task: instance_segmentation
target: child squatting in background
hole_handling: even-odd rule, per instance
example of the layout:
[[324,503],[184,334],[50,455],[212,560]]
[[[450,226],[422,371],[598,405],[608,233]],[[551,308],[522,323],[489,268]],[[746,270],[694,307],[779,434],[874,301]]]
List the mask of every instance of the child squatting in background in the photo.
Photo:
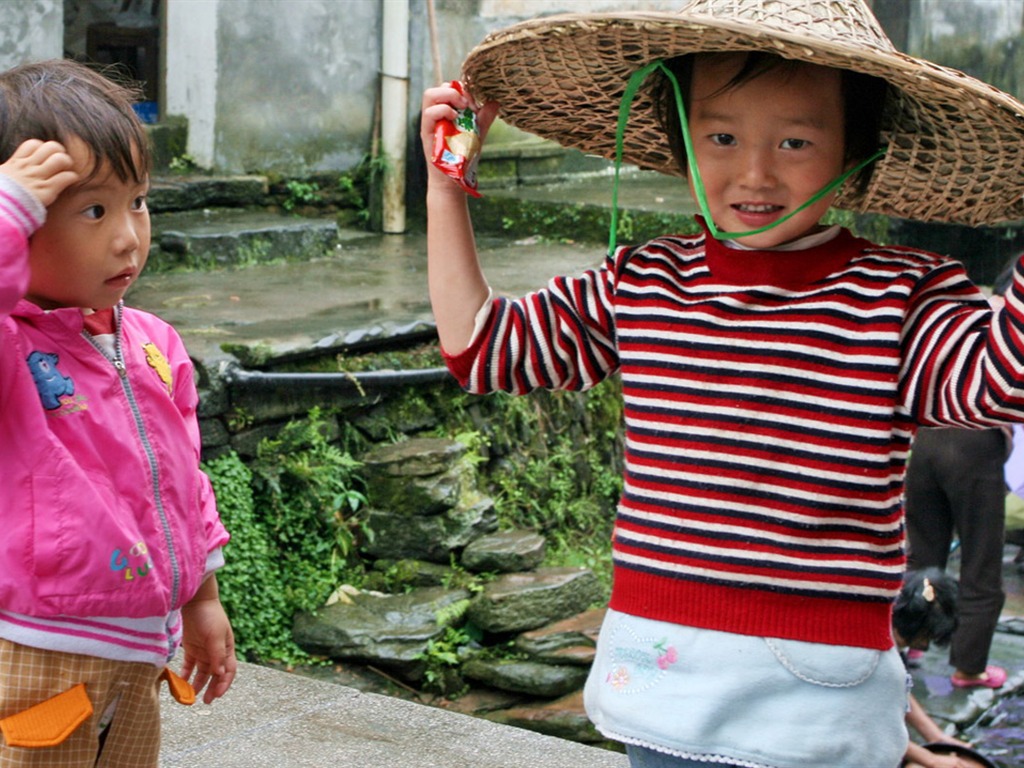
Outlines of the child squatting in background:
[[[926,568],[907,572],[893,608],[893,630],[895,644],[902,654],[911,650],[926,651],[931,644],[943,647],[949,644],[958,623],[958,586],[956,580],[939,568]],[[908,700],[907,723],[929,744],[941,743],[970,747],[966,742],[947,736],[911,693]],[[907,768],[974,768],[973,764],[956,755],[937,754],[911,741],[903,765]]]
[[[157,765],[160,739],[159,684],[167,678],[177,699],[190,703],[198,690],[208,704],[228,691],[237,670],[232,629],[220,602],[215,574],[229,536],[219,520],[211,485],[199,467],[198,400],[191,363],[177,333],[159,318],[124,306],[122,298],[144,268],[151,240],[146,199],[150,161],[147,136],[132,109],[132,93],[80,64],[55,60],[21,66],[0,75],[0,388],[0,503],[5,520],[0,560],[0,761],[4,766],[39,765],[139,768]],[[164,666],[184,644],[183,681]]]
[[[908,446],[918,424],[981,428],[1024,419],[1024,274],[1019,267],[1004,308],[995,314],[958,262],[911,248],[878,245],[822,221],[830,205],[903,217],[978,223],[1020,217],[1024,177],[1017,153],[1024,138],[1024,105],[966,76],[897,54],[863,1],[694,0],[680,13],[569,14],[532,20],[489,35],[463,62],[463,91],[444,85],[424,91],[420,137],[429,160],[438,123],[473,107],[483,138],[499,110],[507,123],[573,147],[686,178],[702,214],[696,235],[667,235],[635,246],[612,248],[602,265],[515,300],[492,296],[479,262],[464,189],[431,166],[427,191],[429,288],[439,337],[449,368],[468,391],[526,393],[538,388],[583,390],[619,375],[625,404],[625,477],[615,525],[612,597],[585,692],[587,712],[603,735],[624,742],[633,768],[716,765],[753,768],[897,768],[908,748],[906,672],[892,638],[891,611],[905,567],[902,492]],[[628,119],[615,130],[621,109],[632,100]]]

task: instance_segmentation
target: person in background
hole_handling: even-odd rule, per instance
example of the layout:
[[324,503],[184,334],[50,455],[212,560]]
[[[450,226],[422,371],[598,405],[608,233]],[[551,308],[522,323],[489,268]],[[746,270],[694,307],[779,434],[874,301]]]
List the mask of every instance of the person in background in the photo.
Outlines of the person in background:
[[949,662],[954,668],[950,681],[957,688],[983,687],[998,688],[1008,679],[1005,668],[988,664],[991,643],[1005,599],[1002,574],[1006,493],[1004,465],[1012,447],[1009,429],[972,430],[955,428],[919,429],[914,440],[906,478],[906,515],[910,570],[947,567],[955,537],[960,558],[959,577],[959,623],[950,643]]
[[[991,644],[1005,600],[1002,571],[1002,554],[1006,538],[1007,503],[1006,464],[1013,450],[1013,430],[1020,425],[983,430],[968,430],[943,428],[919,430],[913,442],[906,478],[905,502],[907,525],[909,570],[936,568],[945,570],[954,547],[959,551],[959,624],[950,644],[949,663],[955,668],[950,679],[955,688],[1001,687],[1008,677],[1005,668],[987,664]],[[1012,259],[996,280],[989,301],[995,310],[1004,307],[1004,296],[1011,283],[1017,259]]]
[[[148,138],[132,108],[133,92],[68,59],[25,64],[0,74],[0,468],[0,507],[5,513],[0,560],[0,765],[82,768],[156,768],[160,743],[159,684],[165,678],[176,698],[190,704],[198,690],[208,704],[228,691],[237,669],[232,629],[218,597],[216,575],[228,535],[219,519],[211,486],[199,465],[198,401],[191,362],[177,333],[158,317],[125,307],[122,298],[147,264],[151,228],[146,203],[150,162]],[[165,667],[181,643],[185,647],[181,677]]]
[[[903,586],[893,606],[893,633],[896,646],[903,653],[913,650],[926,651],[933,642],[937,646],[948,645],[957,626],[957,581],[937,567],[907,572]],[[968,743],[947,735],[932,718],[911,693],[909,697],[906,719],[909,726],[927,743],[945,743],[968,747]],[[939,755],[911,741],[904,759],[905,768],[974,768],[971,764],[954,755]]]
[[[489,35],[463,63],[462,86],[429,87],[422,96],[421,139],[429,163],[437,132],[473,108],[481,141],[498,113],[515,126],[591,152],[686,177],[701,215],[698,231],[610,249],[603,264],[578,276],[554,277],[544,288],[516,300],[492,295],[478,258],[465,188],[431,165],[427,192],[429,289],[440,342],[448,367],[468,392],[524,394],[538,388],[584,390],[618,375],[625,403],[625,479],[613,537],[614,584],[585,693],[586,710],[602,734],[625,743],[632,767],[896,768],[908,748],[906,670],[892,641],[891,610],[905,570],[902,496],[906,454],[916,425],[986,427],[1024,419],[1024,333],[1024,272],[1019,267],[1000,317],[955,261],[911,248],[871,243],[825,220],[831,204],[915,218],[1002,217],[1019,210],[1024,181],[1017,147],[1024,139],[1024,107],[988,101],[992,89],[957,72],[955,89],[929,64],[897,55],[863,1],[694,0],[679,13],[569,14],[538,19]],[[1007,138],[1005,155],[990,141],[977,157],[962,124],[975,136],[984,123]],[[971,178],[983,159],[989,183]]]

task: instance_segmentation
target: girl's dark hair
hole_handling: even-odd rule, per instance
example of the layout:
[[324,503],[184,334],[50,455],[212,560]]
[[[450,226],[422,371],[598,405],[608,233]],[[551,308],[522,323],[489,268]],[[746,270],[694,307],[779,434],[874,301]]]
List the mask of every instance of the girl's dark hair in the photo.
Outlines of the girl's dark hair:
[[29,139],[53,140],[65,143],[70,137],[78,137],[89,147],[96,159],[93,174],[106,162],[121,180],[142,183],[149,174],[151,161],[148,137],[132,106],[139,94],[129,86],[114,81],[82,64],[66,59],[55,59],[18,66],[0,74],[0,162],[7,160],[21,143]]
[[957,611],[958,585],[956,580],[937,567],[906,572],[903,586],[895,602],[893,613],[893,627],[905,642],[910,643],[919,637],[926,637],[930,642],[942,647],[948,644],[957,625]]
[[[844,106],[844,158],[850,165],[856,165],[873,155],[879,148],[884,107],[889,83],[879,78],[847,70],[839,70],[841,75],[841,90]],[[674,157],[683,174],[688,175],[687,157],[673,88],[669,78],[662,73],[653,93],[657,116],[665,132]],[[791,70],[805,63],[765,52],[748,52],[739,71],[721,91],[735,88],[765,73],[776,70]],[[677,79],[685,109],[690,110],[693,66],[697,57],[710,57],[737,54],[704,53],[679,56],[665,61],[665,65]],[[863,192],[867,189],[874,167],[873,163],[860,171],[855,178],[858,191]]]

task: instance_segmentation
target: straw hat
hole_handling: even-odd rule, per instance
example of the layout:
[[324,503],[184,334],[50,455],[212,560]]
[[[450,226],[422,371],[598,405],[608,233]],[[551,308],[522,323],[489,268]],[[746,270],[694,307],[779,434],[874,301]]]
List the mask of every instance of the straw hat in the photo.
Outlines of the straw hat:
[[[633,72],[652,61],[697,52],[734,51],[768,51],[786,58],[861,72],[885,79],[891,86],[882,138],[889,150],[877,163],[869,189],[859,194],[850,183],[839,190],[836,207],[920,220],[980,224],[1024,218],[1024,106],[1010,96],[963,73],[898,53],[862,0],[694,0],[679,12],[627,12],[607,14],[570,14],[534,19],[488,35],[469,55],[463,65],[463,79],[478,102],[499,101],[503,121],[582,152],[615,158],[615,123],[627,81]],[[641,88],[632,106],[625,137],[623,160],[643,168],[680,176],[652,102],[653,76]]]

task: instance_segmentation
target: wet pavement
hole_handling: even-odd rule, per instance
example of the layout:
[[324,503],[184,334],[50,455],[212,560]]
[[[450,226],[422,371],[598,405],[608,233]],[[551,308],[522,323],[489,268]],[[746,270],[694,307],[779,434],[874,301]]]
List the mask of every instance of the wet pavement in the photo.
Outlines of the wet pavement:
[[[397,325],[431,320],[426,280],[426,240],[423,234],[374,235],[356,231],[344,231],[338,248],[329,256],[309,262],[270,263],[211,272],[185,271],[144,274],[126,298],[127,304],[149,310],[176,326],[193,356],[206,360],[220,356],[220,344],[300,344],[339,332],[350,332],[383,323]],[[483,264],[495,292],[516,296],[541,287],[551,275],[576,273],[601,263],[604,253],[600,246],[529,241],[514,243],[483,237],[479,242]]]
[[[1024,764],[1024,579],[1013,559],[1019,550],[1017,546],[1009,545],[1004,549],[1003,574],[1007,597],[999,627],[992,642],[989,663],[1001,666],[1008,671],[1008,681],[997,692],[986,688],[958,689],[953,687],[949,676],[954,670],[948,663],[948,649],[932,648],[925,655],[919,667],[912,670],[915,696],[936,721],[950,732],[957,730],[981,752],[1001,768],[1021,768]],[[954,552],[950,562],[951,571],[956,571],[958,560]]]

